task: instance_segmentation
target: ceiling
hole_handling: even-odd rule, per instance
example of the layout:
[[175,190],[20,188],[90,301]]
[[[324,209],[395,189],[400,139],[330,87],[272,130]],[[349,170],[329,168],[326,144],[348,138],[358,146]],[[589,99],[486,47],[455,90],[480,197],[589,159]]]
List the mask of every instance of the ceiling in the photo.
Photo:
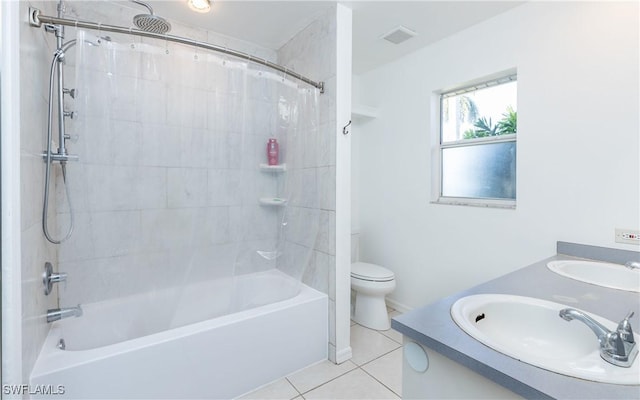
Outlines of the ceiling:
[[[357,74],[363,73],[414,51],[521,4],[515,1],[424,1],[351,1],[341,2],[353,9],[353,71]],[[149,2],[157,15],[247,41],[276,50],[286,43],[293,36],[329,9],[334,2],[328,1],[261,1],[213,0],[212,11],[206,14],[195,13],[188,8],[185,0],[175,1],[155,0]],[[381,36],[398,26],[402,25],[416,32],[417,36],[403,43],[396,45],[383,40]]]

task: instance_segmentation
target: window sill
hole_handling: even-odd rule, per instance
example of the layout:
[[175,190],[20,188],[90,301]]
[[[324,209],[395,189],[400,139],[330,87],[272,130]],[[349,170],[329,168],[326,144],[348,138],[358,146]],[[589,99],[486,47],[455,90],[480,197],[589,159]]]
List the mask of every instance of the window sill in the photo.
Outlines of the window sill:
[[460,206],[468,206],[486,208],[515,209],[516,209],[516,200],[486,199],[469,198],[451,197],[441,197],[436,200],[432,201],[431,200],[431,204],[438,204]]

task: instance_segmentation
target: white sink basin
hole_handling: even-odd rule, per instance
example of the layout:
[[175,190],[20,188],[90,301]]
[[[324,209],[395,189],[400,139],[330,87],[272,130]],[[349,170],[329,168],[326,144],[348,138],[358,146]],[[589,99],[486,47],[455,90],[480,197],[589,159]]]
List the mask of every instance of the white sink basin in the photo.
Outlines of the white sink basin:
[[605,287],[627,291],[640,292],[640,270],[627,268],[624,265],[600,262],[580,260],[558,260],[549,262],[547,266],[550,270],[560,275],[576,280]]
[[[640,362],[638,357],[629,368],[615,366],[603,360],[600,356],[599,343],[595,334],[584,324],[578,320],[566,321],[559,317],[559,311],[568,306],[561,304],[533,298],[509,295],[491,294],[482,294],[464,297],[455,302],[451,309],[451,316],[458,326],[472,337],[492,349],[526,363],[554,372],[574,377],[598,382],[631,385],[640,385]],[[618,324],[588,312],[587,314],[610,330],[614,330]],[[640,340],[639,336],[634,334],[636,342]]]

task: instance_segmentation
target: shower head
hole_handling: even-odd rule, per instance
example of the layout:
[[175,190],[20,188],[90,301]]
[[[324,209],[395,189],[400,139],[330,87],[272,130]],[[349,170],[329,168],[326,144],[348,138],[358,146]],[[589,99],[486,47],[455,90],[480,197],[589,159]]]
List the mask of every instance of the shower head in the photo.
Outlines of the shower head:
[[155,33],[164,34],[170,31],[171,27],[170,23],[163,18],[152,14],[139,14],[134,17],[133,21],[136,26],[140,29],[148,32]]
[[155,15],[150,5],[144,2],[136,0],[129,0],[132,2],[141,5],[145,7],[149,10],[149,14],[141,14],[134,16],[133,21],[136,26],[140,29],[144,31],[153,33],[164,34],[171,30],[171,26],[169,22],[163,18]]

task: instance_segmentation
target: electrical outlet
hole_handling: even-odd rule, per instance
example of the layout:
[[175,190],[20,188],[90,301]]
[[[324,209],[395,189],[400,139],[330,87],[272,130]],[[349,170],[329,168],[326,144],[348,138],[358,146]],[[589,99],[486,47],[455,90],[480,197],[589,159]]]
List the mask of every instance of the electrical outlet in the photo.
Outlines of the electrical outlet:
[[640,245],[640,231],[635,230],[615,228],[615,242],[618,243]]

